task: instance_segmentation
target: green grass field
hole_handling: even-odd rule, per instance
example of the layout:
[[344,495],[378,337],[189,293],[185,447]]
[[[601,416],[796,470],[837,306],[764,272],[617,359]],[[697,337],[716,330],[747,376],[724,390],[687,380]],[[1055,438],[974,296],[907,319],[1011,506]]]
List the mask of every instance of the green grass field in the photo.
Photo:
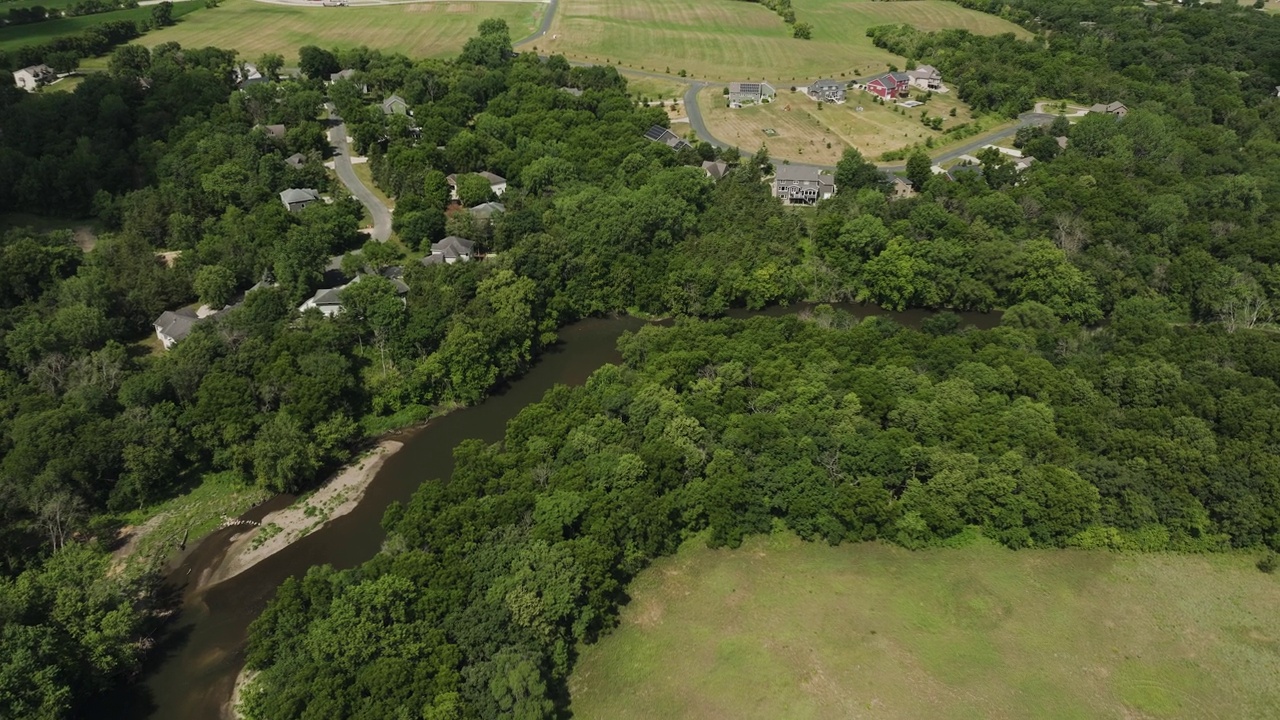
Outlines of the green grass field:
[[570,683],[573,717],[585,720],[704,718],[1062,718],[1280,718],[1280,577],[1261,574],[1245,556],[1124,555],[1078,551],[1012,551],[984,546],[914,553],[877,544],[830,547],[777,536],[753,541],[736,551],[709,551],[699,544],[656,563],[633,583],[620,627],[598,644],[585,648]]
[[297,63],[297,48],[306,45],[317,45],[328,48],[365,45],[385,51],[405,53],[411,57],[442,57],[455,55],[484,19],[499,18],[506,20],[512,37],[518,38],[531,33],[545,8],[541,3],[493,2],[427,3],[373,7],[293,7],[267,4],[248,0],[227,0],[222,6],[196,15],[174,26],[146,35],[142,41],[151,46],[172,41],[187,47],[212,46],[237,50],[244,57],[252,59],[266,52],[278,52],[285,56],[287,65]]
[[[99,14],[53,20],[26,25],[21,25],[0,29],[0,50],[11,50],[30,45],[43,43],[58,37],[80,33],[92,27],[112,21],[125,20],[140,21],[150,19],[152,15],[152,8],[148,6]],[[174,2],[173,17],[182,18],[204,8],[203,2]],[[0,11],[5,7],[0,4]]]
[[788,84],[824,75],[857,77],[885,70],[888,63],[901,60],[873,46],[864,31],[870,26],[894,23],[909,23],[926,30],[959,27],[982,33],[1014,32],[1024,37],[1028,33],[1003,19],[963,8],[944,0],[910,0],[899,2],[872,2],[868,0],[793,0],[798,19],[814,26],[813,41],[796,40],[779,17],[762,5],[734,0],[562,0],[550,33],[533,44],[542,52],[559,52],[576,61],[621,62],[622,66],[675,73],[685,69],[691,77],[724,81],[766,78]]

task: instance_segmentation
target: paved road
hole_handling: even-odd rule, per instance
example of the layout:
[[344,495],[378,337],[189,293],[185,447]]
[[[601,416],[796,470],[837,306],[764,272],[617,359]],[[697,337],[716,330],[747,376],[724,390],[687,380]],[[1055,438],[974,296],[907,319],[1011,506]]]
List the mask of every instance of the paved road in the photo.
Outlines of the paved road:
[[354,173],[350,159],[350,151],[347,141],[347,130],[345,125],[337,115],[333,104],[327,102],[325,106],[334,122],[329,130],[329,140],[334,149],[334,168],[338,177],[356,199],[360,201],[368,210],[373,220],[372,237],[380,242],[384,242],[390,237],[392,224],[391,211],[377,197]]
[[541,24],[535,32],[528,36],[513,43],[513,47],[529,43],[544,37],[549,30],[554,18],[555,13],[558,8],[558,0],[551,0],[544,12]]

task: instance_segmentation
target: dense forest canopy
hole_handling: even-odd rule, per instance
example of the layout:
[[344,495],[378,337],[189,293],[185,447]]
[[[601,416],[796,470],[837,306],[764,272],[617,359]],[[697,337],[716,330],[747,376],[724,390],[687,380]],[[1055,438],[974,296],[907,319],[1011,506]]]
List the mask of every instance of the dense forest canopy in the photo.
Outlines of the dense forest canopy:
[[[879,537],[916,548],[980,532],[1013,547],[1070,545],[1146,549],[1277,547],[1275,352],[1270,330],[1277,277],[1280,112],[1273,18],[1225,5],[1188,10],[1017,0],[999,10],[1048,32],[1048,41],[878,28],[875,40],[913,60],[936,64],[977,108],[1021,112],[1039,94],[1076,102],[1125,101],[1127,118],[1096,114],[1019,131],[1017,144],[1040,161],[1020,174],[997,152],[982,152],[982,171],[954,182],[908,167],[919,196],[894,200],[883,174],[853,151],[837,167],[838,196],[807,213],[785,210],[768,192],[769,159],[700,145],[676,152],[643,136],[665,113],[635,105],[617,71],[513,53],[505,24],[488,20],[455,61],[416,61],[367,49],[300,49],[302,75],[236,89],[234,52],[126,44],[73,93],[34,94],[0,88],[0,210],[93,217],[104,230],[88,254],[66,232],[5,231],[0,247],[0,716],[70,718],[138,669],[151,610],[153,574],[107,574],[104,545],[122,513],[172,496],[210,472],[274,490],[299,489],[346,460],[372,430],[452,404],[475,402],[531,363],[565,322],[608,312],[697,317],[802,300],[1010,312],[998,331],[958,334],[945,315],[922,333],[820,313],[817,322],[691,324],[643,333],[625,342],[627,367],[602,371],[584,390],[558,390],[512,425],[506,445],[462,447],[458,472],[388,516],[393,550],[354,572],[317,571],[284,589],[254,635],[252,663],[265,671],[251,706],[256,717],[392,717],[403,711],[435,717],[543,716],[560,709],[574,645],[607,629],[627,578],[692,533],[726,545],[778,523],[831,542]],[[325,98],[332,101],[381,188],[396,199],[396,243],[365,242],[361,209],[326,174]],[[161,312],[196,303],[227,308],[165,353],[143,343]],[[364,278],[341,292],[346,311],[332,318],[297,310],[337,265]],[[505,209],[482,221],[449,205],[448,174],[468,202],[491,198],[480,171],[506,177]],[[485,261],[424,267],[417,259],[446,234],[474,240]],[[277,193],[313,187],[334,200],[289,213]],[[698,166],[719,155],[737,166],[715,183]],[[412,112],[385,114],[379,104],[394,92]],[[401,266],[405,297],[379,272]]]

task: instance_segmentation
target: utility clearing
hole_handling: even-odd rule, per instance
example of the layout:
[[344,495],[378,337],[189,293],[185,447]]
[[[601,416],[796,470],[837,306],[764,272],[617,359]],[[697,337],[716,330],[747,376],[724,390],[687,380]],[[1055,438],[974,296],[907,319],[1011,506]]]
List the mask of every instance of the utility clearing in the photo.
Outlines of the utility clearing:
[[570,684],[575,719],[769,718],[1275,718],[1280,712],[1280,577],[1259,573],[1249,555],[1129,555],[1073,550],[1015,551],[986,546],[916,552],[879,544],[828,546],[781,535],[752,540],[737,550],[709,550],[695,539],[674,557],[662,559],[632,582],[619,629],[583,651]]

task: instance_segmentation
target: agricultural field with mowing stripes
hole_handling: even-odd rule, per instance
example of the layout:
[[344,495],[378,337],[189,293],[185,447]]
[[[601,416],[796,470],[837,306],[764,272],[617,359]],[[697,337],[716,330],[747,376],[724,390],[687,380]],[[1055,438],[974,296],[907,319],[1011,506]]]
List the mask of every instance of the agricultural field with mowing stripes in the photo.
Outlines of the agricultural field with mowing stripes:
[[765,78],[790,85],[820,75],[855,77],[879,72],[900,58],[873,46],[865,34],[867,27],[905,22],[926,30],[962,28],[985,34],[1013,32],[1025,37],[1028,33],[1010,22],[942,0],[909,0],[901,2],[872,2],[868,0],[793,0],[798,20],[814,25],[812,41],[792,39],[791,30],[774,12],[758,4],[733,0],[561,0],[549,34],[535,42],[539,52],[563,53],[572,61],[610,62],[651,71],[677,73],[683,70],[693,78],[727,81]]
[[388,52],[401,52],[412,58],[455,56],[483,19],[500,18],[507,21],[512,39],[524,37],[533,31],[546,7],[544,3],[496,2],[436,2],[368,7],[285,6],[246,0],[228,0],[220,7],[193,16],[176,25],[144,36],[142,42],[150,46],[173,41],[187,47],[212,46],[237,50],[241,56],[252,60],[267,52],[276,52],[285,56],[287,64],[296,64],[298,47],[316,44],[324,48],[366,46]]
[[[150,5],[136,8],[51,20],[43,22],[0,28],[0,49],[5,51],[47,42],[58,37],[77,34],[111,21],[127,20],[137,22],[151,20],[153,9]],[[194,13],[203,14],[205,7],[203,2],[193,0],[174,3],[172,14],[181,23]],[[7,12],[8,5],[0,5],[0,12]]]
[[1251,556],[1122,554],[1065,550],[1015,551],[985,546],[915,552],[878,544],[829,546],[778,536],[754,539],[737,550],[709,550],[696,541],[645,571],[627,590],[632,598],[613,634],[584,650],[571,681],[573,717],[610,720],[700,718],[1024,718],[1274,718],[1280,703],[1280,580],[1255,570]]

